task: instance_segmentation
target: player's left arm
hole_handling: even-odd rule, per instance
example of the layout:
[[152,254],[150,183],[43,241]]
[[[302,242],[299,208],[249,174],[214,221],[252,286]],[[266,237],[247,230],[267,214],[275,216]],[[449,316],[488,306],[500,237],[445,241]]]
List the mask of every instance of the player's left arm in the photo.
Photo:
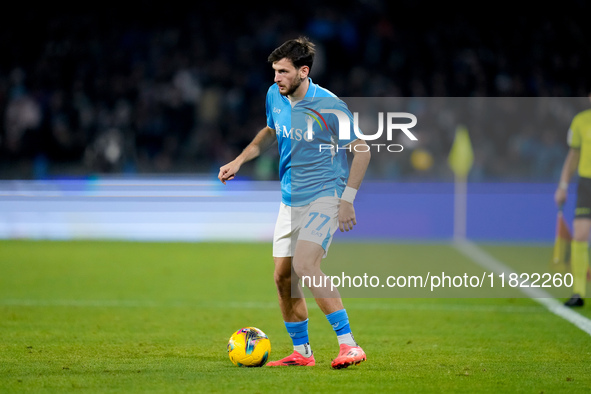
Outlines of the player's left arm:
[[358,139],[353,141],[349,144],[354,155],[351,165],[348,181],[340,202],[338,216],[339,228],[341,232],[352,230],[353,226],[357,224],[353,202],[358,189],[359,189],[364,177],[371,158],[371,154],[368,147],[364,147],[355,149],[356,146],[367,145],[363,139]]

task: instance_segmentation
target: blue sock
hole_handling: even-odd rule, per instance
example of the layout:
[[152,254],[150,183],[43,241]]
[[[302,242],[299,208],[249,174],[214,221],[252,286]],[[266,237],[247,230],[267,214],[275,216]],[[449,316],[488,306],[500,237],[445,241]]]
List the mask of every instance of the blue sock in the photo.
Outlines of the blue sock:
[[358,346],[353,336],[352,331],[349,324],[348,316],[345,309],[343,309],[327,315],[326,316],[333,329],[337,335],[339,345],[344,344],[351,346]]
[[326,317],[331,325],[338,336],[351,333],[351,329],[350,327],[347,313],[345,309],[340,310],[330,314],[326,315]]
[[285,326],[287,331],[291,338],[294,346],[302,345],[309,343],[308,330],[308,319],[301,322],[285,322]]

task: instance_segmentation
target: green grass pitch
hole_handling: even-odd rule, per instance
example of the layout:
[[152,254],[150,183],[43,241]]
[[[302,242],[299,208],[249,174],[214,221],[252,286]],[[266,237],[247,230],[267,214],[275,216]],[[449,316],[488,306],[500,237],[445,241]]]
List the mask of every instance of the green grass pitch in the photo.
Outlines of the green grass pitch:
[[[318,365],[310,368],[237,368],[229,361],[225,347],[232,332],[244,326],[256,326],[266,332],[272,343],[271,359],[282,357],[293,351],[278,308],[273,280],[270,243],[161,243],[110,241],[0,241],[0,393],[38,392],[43,393],[87,392],[105,393],[284,392],[325,393],[353,392],[554,393],[591,392],[591,336],[526,297],[470,298],[344,298],[354,335],[369,357],[365,363],[343,370],[331,370],[330,362],[337,354],[336,335],[312,299],[308,299],[310,314],[310,339]],[[373,244],[371,260],[393,260],[392,266],[412,264],[413,259],[454,259],[479,272],[483,271],[448,244]],[[552,245],[482,245],[489,254],[514,267],[522,268],[548,261]],[[357,255],[360,245],[334,243],[325,264],[332,266],[345,256],[367,264],[367,259]],[[591,318],[589,304],[578,312]]]

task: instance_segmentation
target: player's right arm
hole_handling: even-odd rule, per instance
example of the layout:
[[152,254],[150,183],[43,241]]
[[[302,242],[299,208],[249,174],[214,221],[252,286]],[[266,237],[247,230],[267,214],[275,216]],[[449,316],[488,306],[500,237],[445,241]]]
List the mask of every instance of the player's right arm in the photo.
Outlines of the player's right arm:
[[267,126],[258,132],[254,139],[251,142],[234,160],[221,167],[217,178],[225,185],[227,180],[232,180],[243,164],[257,157],[272,144],[275,139],[275,130]]
[[562,168],[559,184],[555,192],[555,202],[559,208],[561,206],[566,202],[567,196],[568,185],[578,166],[580,158],[580,149],[576,148],[570,148]]

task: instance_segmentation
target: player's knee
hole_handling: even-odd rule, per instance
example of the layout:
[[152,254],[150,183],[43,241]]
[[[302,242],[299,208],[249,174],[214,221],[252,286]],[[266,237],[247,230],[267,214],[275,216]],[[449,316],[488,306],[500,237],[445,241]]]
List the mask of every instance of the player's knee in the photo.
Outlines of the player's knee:
[[590,232],[588,226],[579,225],[578,226],[574,226],[573,236],[573,240],[579,242],[587,242],[589,238]]
[[292,290],[292,279],[290,275],[275,274],[275,282],[277,291],[280,297],[290,297]]
[[310,277],[316,274],[318,274],[317,273],[313,266],[309,264],[307,264],[300,262],[295,262],[294,265],[294,271],[296,275],[300,278],[306,277]]
[[274,279],[276,284],[278,288],[282,288],[285,287],[289,288],[291,284],[291,270],[288,271],[275,269],[274,275]]
[[587,242],[589,238],[591,231],[591,219],[584,217],[586,218],[575,218],[573,228],[573,240],[579,242]]

